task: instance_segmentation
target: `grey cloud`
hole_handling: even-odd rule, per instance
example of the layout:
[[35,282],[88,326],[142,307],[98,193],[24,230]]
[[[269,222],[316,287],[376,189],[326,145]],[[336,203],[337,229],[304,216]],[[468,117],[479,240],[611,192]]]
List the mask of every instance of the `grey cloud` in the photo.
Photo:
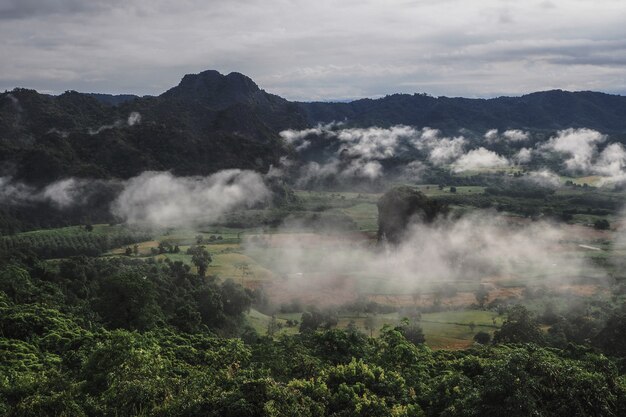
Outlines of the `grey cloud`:
[[70,14],[88,12],[94,13],[99,11],[103,11],[116,5],[122,3],[121,0],[91,0],[87,1],[81,0],[3,0],[0,4],[0,19],[18,19],[39,17],[54,14],[62,14],[66,15]]
[[176,84],[182,74],[212,68],[225,72],[236,71],[246,73],[267,90],[291,99],[334,99],[378,96],[394,92],[428,92],[435,95],[485,96],[522,93],[550,88],[626,92],[625,69],[609,57],[624,55],[623,22],[626,17],[626,5],[622,2],[553,1],[554,8],[545,8],[536,3],[506,4],[508,23],[498,24],[504,10],[501,1],[467,2],[407,2],[398,0],[354,4],[293,0],[272,8],[257,0],[207,2],[196,0],[177,2],[135,0],[124,2],[57,0],[50,2],[28,0],[3,2],[0,55],[12,58],[0,61],[0,88],[29,87],[55,92],[71,89],[117,93],[157,94]]

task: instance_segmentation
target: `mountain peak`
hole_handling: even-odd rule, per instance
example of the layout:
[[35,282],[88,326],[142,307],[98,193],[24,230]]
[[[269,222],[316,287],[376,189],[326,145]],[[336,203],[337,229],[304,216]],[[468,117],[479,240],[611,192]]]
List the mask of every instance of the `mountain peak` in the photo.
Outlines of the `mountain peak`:
[[177,86],[163,93],[161,97],[189,100],[199,100],[213,107],[225,107],[237,103],[254,101],[258,101],[260,95],[265,94],[256,84],[252,79],[240,73],[234,72],[224,75],[215,70],[208,70],[195,74],[186,74]]

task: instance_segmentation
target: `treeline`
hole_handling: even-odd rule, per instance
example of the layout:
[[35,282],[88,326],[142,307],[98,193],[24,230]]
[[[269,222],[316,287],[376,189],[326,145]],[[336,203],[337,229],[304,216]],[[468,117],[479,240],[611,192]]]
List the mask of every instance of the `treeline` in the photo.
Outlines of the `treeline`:
[[91,256],[97,256],[109,250],[134,243],[149,240],[151,235],[144,232],[125,230],[120,229],[112,232],[100,233],[93,231],[87,231],[93,227],[87,224],[86,229],[79,228],[47,230],[24,234],[5,236],[0,236],[0,259],[6,259],[12,256],[33,255],[43,259],[63,258],[82,255]]
[[252,293],[229,280],[220,284],[215,277],[205,277],[201,274],[192,273],[191,267],[180,262],[157,262],[152,259],[147,261],[125,258],[93,258],[84,256],[67,259],[53,264],[28,259],[20,264],[10,263],[0,270],[0,289],[10,302],[20,304],[37,304],[79,317],[90,326],[96,325],[108,328],[146,331],[151,329],[167,327],[176,331],[195,332],[213,331],[226,335],[235,335],[239,329],[242,313],[251,307]]

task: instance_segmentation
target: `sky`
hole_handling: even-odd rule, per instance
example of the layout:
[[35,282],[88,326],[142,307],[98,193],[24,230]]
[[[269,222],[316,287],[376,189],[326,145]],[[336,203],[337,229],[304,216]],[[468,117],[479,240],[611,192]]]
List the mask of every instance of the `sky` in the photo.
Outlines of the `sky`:
[[177,84],[184,74],[214,69],[223,73],[240,72],[252,78],[262,89],[292,100],[343,100],[399,93],[425,93],[437,96],[489,97],[521,94],[548,89],[591,90],[626,95],[626,0],[430,0],[343,1],[307,0],[0,0],[0,90],[24,87],[55,94],[68,90],[110,93],[159,94]]

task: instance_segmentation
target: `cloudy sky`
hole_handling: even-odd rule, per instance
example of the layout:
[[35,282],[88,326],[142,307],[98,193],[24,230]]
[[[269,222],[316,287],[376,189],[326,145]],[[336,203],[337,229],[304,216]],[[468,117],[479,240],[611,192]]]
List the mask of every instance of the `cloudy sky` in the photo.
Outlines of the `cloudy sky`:
[[626,95],[626,0],[428,0],[342,1],[314,0],[0,0],[0,90],[22,86],[56,94],[71,89],[87,92],[158,94],[178,83],[182,75],[213,68],[225,73],[236,71],[250,76],[265,90],[296,100],[321,100],[375,97],[396,92],[424,92],[434,95],[481,97],[521,94],[544,89],[593,90]]

